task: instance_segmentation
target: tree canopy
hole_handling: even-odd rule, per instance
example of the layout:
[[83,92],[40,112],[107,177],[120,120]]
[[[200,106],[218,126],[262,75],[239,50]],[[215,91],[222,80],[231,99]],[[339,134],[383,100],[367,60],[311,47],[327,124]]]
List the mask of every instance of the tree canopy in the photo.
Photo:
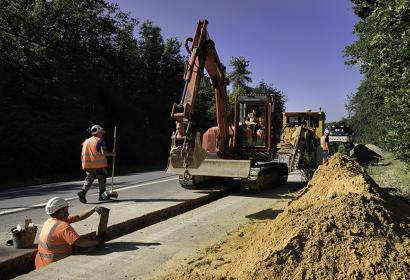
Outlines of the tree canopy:
[[377,0],[373,1],[367,0],[353,0],[355,14],[361,19],[355,26],[354,31],[358,38],[355,42],[345,48],[345,53],[348,58],[347,63],[359,65],[364,78],[357,90],[348,100],[347,107],[349,114],[349,124],[353,127],[357,140],[368,143],[372,142],[394,152],[405,161],[410,162],[410,124],[408,120],[410,112],[410,0],[397,0],[387,1]]
[[[0,144],[2,148],[0,155],[0,166],[4,180],[42,178],[58,179],[81,175],[80,158],[81,144],[88,137],[87,128],[94,124],[102,125],[108,133],[104,137],[109,149],[113,148],[112,134],[114,125],[118,127],[118,166],[151,166],[158,163],[165,164],[170,146],[170,136],[176,125],[170,116],[171,105],[178,100],[183,89],[184,57],[180,54],[181,43],[175,38],[163,39],[160,28],[150,21],[140,22],[121,10],[117,5],[104,0],[0,0],[0,110]],[[215,124],[215,103],[212,88],[208,79],[203,79],[199,88],[196,111],[198,128],[203,132]],[[247,86],[252,80],[248,69],[249,63],[244,57],[231,59],[234,70],[230,75],[234,86],[234,92],[277,92],[270,86],[262,83],[255,89]],[[279,105],[284,103],[283,95],[278,91]]]
[[180,53],[180,43],[174,38],[163,40],[160,28],[148,21],[141,24],[127,14],[120,11],[118,6],[103,0],[56,0],[52,1],[36,0],[1,0],[0,5],[0,90],[1,94],[0,109],[2,118],[0,127],[2,152],[0,163],[3,175],[10,177],[23,173],[27,176],[51,177],[63,174],[72,174],[80,171],[80,151],[82,141],[87,137],[86,128],[97,122],[107,130],[106,142],[111,143],[113,125],[118,125],[118,159],[132,165],[149,164],[165,158],[169,150],[169,139],[174,125],[171,118],[164,120],[163,116],[168,115],[172,104],[182,91],[183,83],[182,77],[184,68],[183,59]]
[[253,73],[248,69],[250,62],[240,55],[239,57],[232,57],[230,61],[230,66],[234,67],[232,72],[230,72],[228,76],[231,82],[233,89],[233,93],[236,94],[243,94],[250,93],[251,89],[247,84],[252,82],[251,74]]

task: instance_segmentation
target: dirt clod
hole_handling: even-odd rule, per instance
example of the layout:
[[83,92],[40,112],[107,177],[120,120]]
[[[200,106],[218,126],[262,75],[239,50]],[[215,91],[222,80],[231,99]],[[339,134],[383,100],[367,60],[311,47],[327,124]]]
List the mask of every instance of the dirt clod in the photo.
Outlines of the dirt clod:
[[302,194],[274,219],[249,224],[241,228],[238,233],[227,236],[227,240],[215,251],[208,251],[205,255],[186,267],[182,267],[174,273],[165,277],[167,279],[407,279],[410,274],[410,205],[387,194],[380,188],[356,161],[337,153],[324,165],[320,166]]

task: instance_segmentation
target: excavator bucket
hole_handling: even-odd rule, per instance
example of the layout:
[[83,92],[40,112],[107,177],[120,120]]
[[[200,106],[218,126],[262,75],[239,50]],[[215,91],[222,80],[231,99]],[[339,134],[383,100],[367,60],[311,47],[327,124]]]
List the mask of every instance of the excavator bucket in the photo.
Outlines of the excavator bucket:
[[173,142],[171,148],[169,159],[168,166],[174,168],[194,168],[194,169],[198,168],[206,157],[207,153],[202,147],[200,141],[200,133],[196,133],[195,141],[193,149],[188,146],[184,148],[184,144],[180,145],[176,145],[176,141],[173,137]]
[[237,160],[215,159],[206,159],[208,153],[201,147],[200,136],[199,132],[196,136],[193,150],[184,151],[183,146],[177,146],[173,142],[168,163],[167,173],[179,175],[184,175],[188,171],[190,175],[225,177],[240,178],[247,178],[249,175],[251,164],[250,160]]

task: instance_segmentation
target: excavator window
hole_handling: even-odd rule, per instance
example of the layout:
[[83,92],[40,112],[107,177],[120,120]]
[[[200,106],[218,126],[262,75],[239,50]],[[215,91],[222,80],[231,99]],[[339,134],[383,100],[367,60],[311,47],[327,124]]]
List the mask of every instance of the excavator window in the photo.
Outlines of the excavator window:
[[239,131],[238,136],[238,140],[239,146],[244,147],[264,147],[266,144],[266,133],[267,129],[265,120],[267,119],[266,112],[265,104],[263,103],[260,104],[256,103],[251,104],[249,103],[239,103],[239,115],[237,116],[239,121],[237,125]]

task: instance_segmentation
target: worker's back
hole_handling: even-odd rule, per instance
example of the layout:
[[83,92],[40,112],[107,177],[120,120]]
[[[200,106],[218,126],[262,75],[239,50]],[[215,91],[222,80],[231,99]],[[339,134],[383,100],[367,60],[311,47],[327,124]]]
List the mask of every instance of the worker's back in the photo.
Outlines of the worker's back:
[[35,269],[45,266],[51,263],[62,259],[72,254],[72,244],[77,240],[79,236],[72,228],[69,223],[70,215],[67,222],[54,218],[49,218],[44,224],[41,231],[39,239],[38,250],[35,261]]

